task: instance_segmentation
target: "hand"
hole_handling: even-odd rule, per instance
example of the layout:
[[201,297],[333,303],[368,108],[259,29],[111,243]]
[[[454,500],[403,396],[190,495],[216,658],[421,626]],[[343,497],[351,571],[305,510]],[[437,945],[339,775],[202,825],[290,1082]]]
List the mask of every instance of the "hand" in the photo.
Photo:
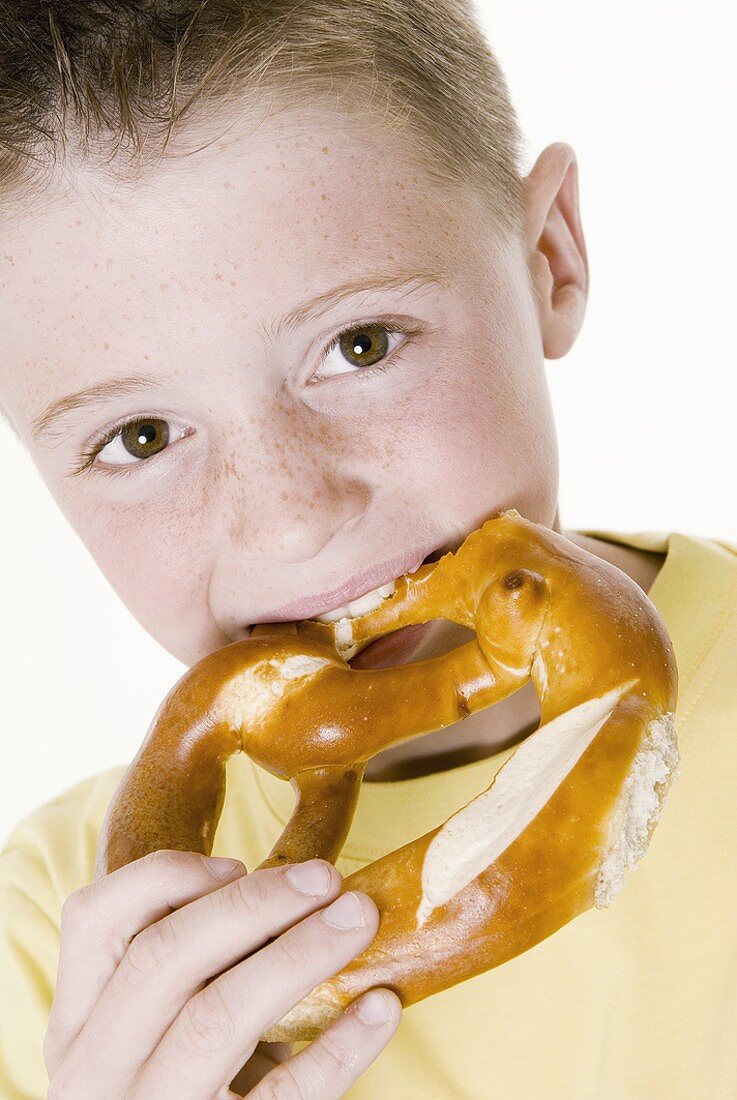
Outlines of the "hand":
[[[72,894],[62,908],[60,953],[56,990],[44,1043],[44,1056],[50,1080],[48,1100],[149,1100],[153,1097],[174,1097],[178,1100],[230,1100],[235,1077],[254,1080],[244,1063],[255,1053],[261,1034],[321,982],[334,974],[368,946],[378,930],[378,909],[368,896],[358,891],[338,897],[343,879],[333,865],[321,860],[246,873],[243,863],[176,851],[157,851]],[[398,1026],[402,1006],[393,991],[372,990],[350,1006],[312,1045],[277,1065],[255,1054],[263,1076],[247,1094],[255,1100],[290,1098],[329,1100],[343,1095],[386,1045]]]

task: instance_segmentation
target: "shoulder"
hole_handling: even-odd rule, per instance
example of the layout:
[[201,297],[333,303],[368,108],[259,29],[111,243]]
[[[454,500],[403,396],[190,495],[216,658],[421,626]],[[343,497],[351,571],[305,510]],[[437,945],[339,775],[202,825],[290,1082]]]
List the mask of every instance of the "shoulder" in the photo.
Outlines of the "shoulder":
[[66,896],[92,880],[96,843],[107,806],[124,771],[124,767],[116,767],[84,780],[33,811],[16,824],[0,850],[0,907],[10,892],[21,893],[50,915],[59,911]]
[[732,727],[737,716],[737,543],[730,539],[673,532],[668,536],[668,556],[662,572],[653,586],[651,598],[662,615],[673,642],[679,670],[679,703],[677,717],[684,732],[691,726],[702,753],[712,744],[726,768],[731,768],[736,781],[737,754],[723,732]]

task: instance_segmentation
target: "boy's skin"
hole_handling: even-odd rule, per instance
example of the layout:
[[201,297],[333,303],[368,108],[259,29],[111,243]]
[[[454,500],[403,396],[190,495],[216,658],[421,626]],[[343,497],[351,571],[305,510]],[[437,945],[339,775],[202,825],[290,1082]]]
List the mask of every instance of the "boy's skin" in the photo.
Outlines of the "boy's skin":
[[[321,109],[245,116],[195,157],[163,164],[146,183],[121,187],[117,196],[82,168],[58,187],[58,202],[3,225],[3,274],[0,290],[5,355],[0,397],[54,497],[125,604],[166,650],[189,665],[294,599],[336,587],[362,568],[420,547],[454,549],[490,515],[510,506],[622,569],[648,592],[664,558],[562,530],[559,523],[557,443],[543,360],[566,355],[582,326],[590,279],[579,214],[575,153],[563,142],[545,148],[527,177],[524,237],[502,247],[484,200],[472,190],[447,196],[412,161],[407,140],[372,121]],[[514,696],[449,728],[386,751],[370,763],[367,780],[403,778],[468,762],[513,744],[535,728],[540,714],[531,683]],[[88,437],[117,419],[167,418],[173,441],[167,451],[125,467],[131,476],[71,472]],[[375,273],[437,273],[446,281],[354,296],[270,343],[265,329],[305,299]],[[391,336],[385,371],[365,376],[335,348],[322,368],[321,353],[339,332],[383,317],[420,329],[414,337]],[[151,374],[151,387],[75,412],[38,442],[31,431],[49,404],[64,395],[130,374]],[[431,657],[472,636],[453,624],[439,623],[412,659]],[[119,440],[105,451],[110,462],[127,456]]]
[[[302,117],[294,111],[240,123],[202,153],[158,170],[149,187],[126,188],[114,199],[81,170],[54,207],[3,228],[4,273],[0,293],[4,330],[3,400],[53,495],[126,605],[169,652],[189,666],[286,602],[336,586],[369,565],[420,545],[454,548],[490,514],[506,506],[559,531],[557,445],[543,362],[566,355],[580,330],[586,305],[589,270],[579,216],[575,154],[562,142],[545,148],[527,179],[527,225],[523,242],[499,255],[490,213],[474,193],[452,204],[416,168],[400,136],[325,112]],[[117,418],[158,413],[175,421],[170,448],[123,477],[69,473],[87,436]],[[395,365],[365,381],[337,348],[329,355],[334,374],[309,387],[323,348],[339,329],[394,312],[427,330],[385,357]],[[377,271],[442,273],[453,285],[356,296],[272,346],[262,343],[263,326],[307,298]],[[30,427],[52,400],[133,372],[151,374],[161,385],[68,418],[47,441],[33,442]],[[535,719],[534,691],[441,732],[444,745],[474,744],[481,755],[509,742]],[[648,590],[663,558],[564,531],[575,543],[617,565]],[[412,659],[442,653],[460,629],[443,623]],[[402,747],[402,760],[427,754],[432,741],[423,738]],[[369,769],[368,778],[388,778],[389,751]],[[115,463],[125,454],[119,441],[106,454]],[[182,428],[194,426],[196,435],[178,440]]]

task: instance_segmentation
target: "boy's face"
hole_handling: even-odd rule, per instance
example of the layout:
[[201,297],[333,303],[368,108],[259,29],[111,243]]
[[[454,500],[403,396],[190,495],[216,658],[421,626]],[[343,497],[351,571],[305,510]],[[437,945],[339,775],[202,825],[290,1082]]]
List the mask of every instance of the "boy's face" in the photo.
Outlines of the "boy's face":
[[[470,193],[451,202],[413,164],[403,136],[330,114],[288,112],[230,131],[195,157],[162,165],[151,180],[112,194],[82,172],[52,206],[4,228],[0,311],[3,317],[3,401],[52,494],[129,610],[168,651],[187,664],[242,635],[247,624],[285,618],[280,607],[340,585],[361,570],[399,556],[410,569],[435,548],[454,549],[490,515],[507,506],[556,530],[558,465],[555,432],[545,375],[540,320],[527,268],[526,241],[501,249],[482,200]],[[279,324],[296,307],[352,282],[384,277],[394,283],[322,304],[320,314]],[[76,403],[33,436],[47,408],[67,395],[90,389],[95,399]],[[107,445],[87,469],[75,473],[93,443],[120,422],[137,422]],[[111,382],[133,376],[144,384],[102,393]],[[441,624],[422,656],[444,651]],[[334,338],[349,328],[352,333],[326,352]]]

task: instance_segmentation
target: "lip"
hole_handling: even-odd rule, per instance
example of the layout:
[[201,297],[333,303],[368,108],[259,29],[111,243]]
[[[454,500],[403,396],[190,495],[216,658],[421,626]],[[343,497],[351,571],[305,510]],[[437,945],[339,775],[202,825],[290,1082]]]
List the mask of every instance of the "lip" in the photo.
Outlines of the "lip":
[[272,612],[267,612],[261,621],[270,623],[299,621],[308,619],[349,603],[368,592],[405,574],[416,571],[428,555],[440,547],[431,546],[417,549],[397,555],[358,574],[354,574],[340,586],[310,597],[304,597],[291,602]]

